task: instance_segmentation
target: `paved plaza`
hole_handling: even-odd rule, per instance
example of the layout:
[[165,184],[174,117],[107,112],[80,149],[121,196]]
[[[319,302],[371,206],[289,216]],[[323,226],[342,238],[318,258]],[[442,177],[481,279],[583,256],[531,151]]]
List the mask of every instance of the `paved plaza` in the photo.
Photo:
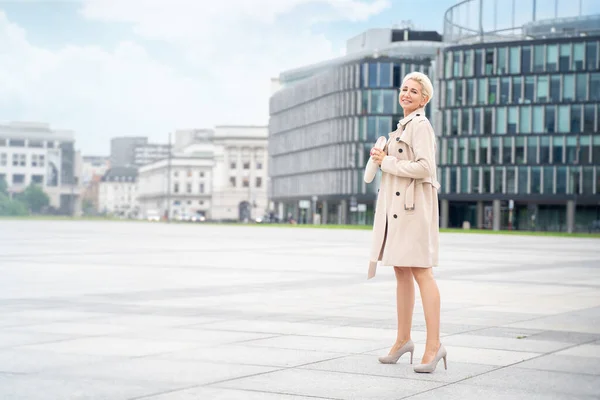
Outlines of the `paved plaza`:
[[[377,278],[366,281],[371,231],[241,226],[194,225],[135,222],[0,220],[0,399],[57,400],[86,399],[211,400],[378,399],[486,399],[598,399],[600,395],[600,239],[466,234],[441,234],[440,267],[435,270],[442,297],[442,340],[448,351],[448,371],[441,362],[433,374],[414,374],[406,355],[395,365],[379,365],[376,356],[386,354],[396,338],[395,283],[391,268],[379,268]],[[415,362],[419,361],[424,349],[425,325],[419,296],[414,317]]]

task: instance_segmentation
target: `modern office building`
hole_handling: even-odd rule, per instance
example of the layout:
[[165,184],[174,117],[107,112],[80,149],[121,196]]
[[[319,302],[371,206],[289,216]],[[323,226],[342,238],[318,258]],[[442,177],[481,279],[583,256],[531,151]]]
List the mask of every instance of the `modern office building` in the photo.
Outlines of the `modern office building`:
[[494,1],[462,1],[445,13],[444,46],[437,67],[439,95],[435,100],[439,113],[437,128],[440,148],[439,170],[442,227],[461,227],[466,220],[471,226],[494,229],[527,229],[561,231],[586,231],[593,220],[600,220],[600,15],[578,15],[577,7],[568,8],[574,16],[559,15],[556,6],[554,18],[541,20],[536,14],[536,1],[523,4],[506,3],[504,25],[489,29],[481,19],[473,18],[470,25],[463,20],[469,6],[472,15],[480,16],[492,14]]
[[78,212],[80,207],[80,191],[78,183],[79,174],[78,169],[79,165],[78,154],[74,147],[75,140],[73,131],[51,129],[49,125],[44,123],[20,122],[13,122],[0,125],[0,178],[4,179],[8,186],[9,192],[15,193],[23,191],[28,185],[33,184],[40,185],[50,198],[50,205],[57,213],[70,215]]
[[[404,75],[413,71],[420,71],[432,76],[435,58],[442,44],[440,35],[435,32],[412,31],[407,29],[373,29],[347,41],[347,55],[331,60],[281,73],[275,85],[276,89],[270,100],[269,157],[270,197],[280,218],[293,219],[300,222],[333,223],[369,223],[372,219],[377,183],[365,184],[362,178],[369,151],[378,136],[386,136],[394,130],[403,113],[398,103],[399,86]],[[425,112],[432,117],[435,111],[429,105]]]

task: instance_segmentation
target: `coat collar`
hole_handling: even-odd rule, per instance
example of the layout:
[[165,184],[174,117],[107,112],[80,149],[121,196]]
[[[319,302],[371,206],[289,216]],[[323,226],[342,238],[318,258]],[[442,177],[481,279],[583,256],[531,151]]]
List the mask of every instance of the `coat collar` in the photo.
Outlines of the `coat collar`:
[[400,124],[403,127],[414,118],[418,116],[424,116],[425,112],[424,107],[422,107],[414,111],[410,114],[399,121],[398,126],[399,128]]

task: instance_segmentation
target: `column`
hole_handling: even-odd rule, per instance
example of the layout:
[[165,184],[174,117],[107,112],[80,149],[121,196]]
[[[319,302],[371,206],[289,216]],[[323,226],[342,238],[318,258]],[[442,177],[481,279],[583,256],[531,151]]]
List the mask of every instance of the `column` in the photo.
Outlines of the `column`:
[[441,202],[441,228],[444,229],[448,228],[449,218],[449,201],[446,199],[442,199]]
[[322,209],[321,224],[327,224],[328,218],[328,202],[325,200],[323,200],[322,203]]
[[500,200],[493,200],[493,230],[495,231],[499,231],[501,226],[501,205]]
[[567,215],[566,216],[567,232],[569,233],[573,233],[575,229],[575,214],[576,210],[575,201],[573,200],[568,200],[567,203],[566,207],[566,211]]
[[347,201],[345,200],[341,200],[339,205],[338,206],[338,223],[342,225],[348,224],[347,223]]
[[482,229],[483,225],[484,213],[484,204],[482,201],[478,201],[476,205],[476,228],[478,229]]

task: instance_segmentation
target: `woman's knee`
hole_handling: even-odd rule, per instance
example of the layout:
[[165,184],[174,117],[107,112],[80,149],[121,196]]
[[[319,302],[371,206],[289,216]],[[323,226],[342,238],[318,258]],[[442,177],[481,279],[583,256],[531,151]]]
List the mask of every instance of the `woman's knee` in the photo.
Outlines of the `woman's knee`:
[[421,284],[434,279],[432,271],[432,268],[412,268],[411,271],[414,277],[418,284]]
[[411,268],[407,267],[399,267],[395,266],[394,269],[395,274],[397,279],[412,279],[412,272]]

